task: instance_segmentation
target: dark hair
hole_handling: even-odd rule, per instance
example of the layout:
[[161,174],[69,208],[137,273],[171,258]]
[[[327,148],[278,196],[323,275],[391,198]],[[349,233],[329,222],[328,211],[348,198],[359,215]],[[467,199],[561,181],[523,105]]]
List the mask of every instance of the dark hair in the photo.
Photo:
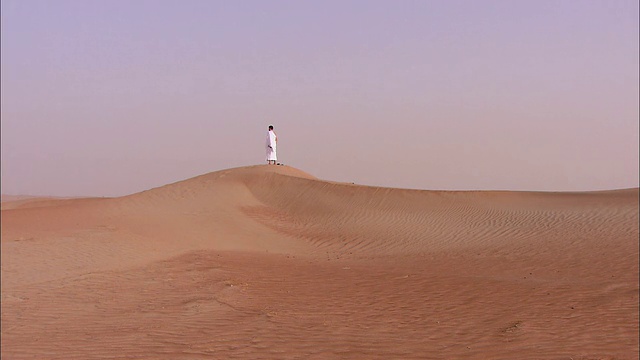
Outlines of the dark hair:
[[271,125],[267,128],[270,130],[273,130],[274,127]]

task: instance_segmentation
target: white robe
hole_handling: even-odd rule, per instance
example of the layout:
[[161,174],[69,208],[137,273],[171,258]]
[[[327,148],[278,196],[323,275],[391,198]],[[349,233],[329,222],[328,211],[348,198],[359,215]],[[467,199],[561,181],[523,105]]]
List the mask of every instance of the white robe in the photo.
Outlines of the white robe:
[[277,161],[277,154],[276,156],[277,146],[276,135],[273,131],[269,131],[267,135],[266,142],[266,160],[269,161]]

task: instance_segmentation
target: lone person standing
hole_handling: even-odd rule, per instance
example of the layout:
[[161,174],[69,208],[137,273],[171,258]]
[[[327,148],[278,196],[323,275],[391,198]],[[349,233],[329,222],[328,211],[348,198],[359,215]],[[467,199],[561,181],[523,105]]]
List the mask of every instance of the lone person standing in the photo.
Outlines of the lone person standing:
[[268,164],[272,164],[277,165],[277,153],[276,155],[277,147],[277,137],[273,129],[274,129],[273,125],[269,125],[268,130],[269,130],[267,135],[266,142],[266,159]]

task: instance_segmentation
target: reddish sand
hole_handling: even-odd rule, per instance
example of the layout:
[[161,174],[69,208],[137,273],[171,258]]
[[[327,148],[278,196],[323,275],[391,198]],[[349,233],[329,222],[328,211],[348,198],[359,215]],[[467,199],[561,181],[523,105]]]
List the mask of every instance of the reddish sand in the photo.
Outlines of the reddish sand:
[[370,187],[323,181],[289,167],[264,165],[220,171],[125,197],[77,199],[30,199],[3,203],[1,248],[2,304],[2,359],[440,359],[638,359],[639,351],[638,189],[577,193],[423,191]]

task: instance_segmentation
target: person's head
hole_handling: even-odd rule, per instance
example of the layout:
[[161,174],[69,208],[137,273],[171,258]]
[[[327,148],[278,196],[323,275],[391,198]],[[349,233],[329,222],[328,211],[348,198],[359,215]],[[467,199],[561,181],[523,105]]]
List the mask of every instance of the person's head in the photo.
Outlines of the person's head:
[[269,125],[268,127],[269,131],[273,130],[274,129],[273,125]]

